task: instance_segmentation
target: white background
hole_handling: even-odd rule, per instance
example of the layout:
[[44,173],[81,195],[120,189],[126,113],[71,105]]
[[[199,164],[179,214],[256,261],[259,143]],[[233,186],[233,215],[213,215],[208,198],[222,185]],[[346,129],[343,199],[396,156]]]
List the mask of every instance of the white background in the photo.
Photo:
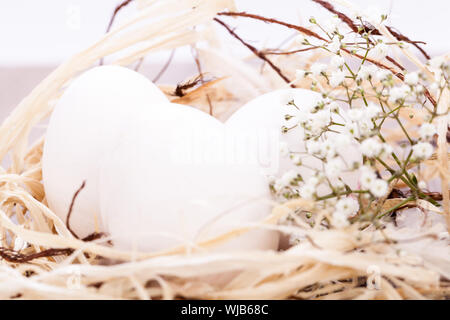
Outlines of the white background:
[[[120,0],[0,0],[0,121],[29,93],[31,89],[59,64],[68,58],[96,41],[104,32],[113,10]],[[366,9],[374,5],[391,14],[389,24],[393,25],[406,35],[415,40],[422,40],[428,42],[427,49],[433,56],[450,51],[448,13],[450,9],[450,0],[352,0],[357,5]],[[305,22],[312,16],[323,19],[331,17],[329,13],[318,5],[309,0],[236,0],[239,10],[251,12],[273,17],[294,23]],[[231,20],[230,25],[237,26],[237,31],[248,41],[258,41],[257,45],[263,43],[268,47],[278,44],[289,35],[285,30],[253,21],[241,20]],[[194,75],[195,71],[189,51],[177,52],[170,69],[160,81],[168,83]],[[163,56],[159,58],[147,59],[144,70],[150,77],[158,72],[167,57]],[[80,11],[80,28],[73,28],[70,17],[75,9]],[[135,8],[129,7],[120,15],[119,19],[132,12]],[[245,50],[241,45],[240,49]]]
[[[92,43],[101,36],[104,31],[113,9],[120,1],[116,0],[0,0],[0,37],[1,41],[0,60],[0,66],[27,65],[41,64],[46,65],[55,65]],[[450,47],[448,32],[449,24],[450,1],[444,0],[352,0],[361,7],[368,7],[375,5],[391,13],[391,24],[395,26],[405,34],[416,40],[422,40],[428,42],[429,51],[436,54],[448,51]],[[329,17],[328,13],[318,5],[309,0],[236,0],[239,9],[263,14],[298,23],[300,17],[306,20],[312,15],[317,17],[324,16]],[[81,20],[80,29],[76,30],[70,27],[69,17],[71,12],[71,8],[79,8]],[[264,39],[258,31],[258,24],[254,23],[250,26],[244,26],[251,39]],[[278,29],[274,29],[271,33],[263,35],[271,39],[277,38]]]

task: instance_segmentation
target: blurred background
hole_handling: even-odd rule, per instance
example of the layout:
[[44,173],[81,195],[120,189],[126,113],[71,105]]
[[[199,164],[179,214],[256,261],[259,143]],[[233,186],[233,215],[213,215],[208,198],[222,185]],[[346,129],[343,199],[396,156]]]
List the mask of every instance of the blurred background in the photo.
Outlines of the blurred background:
[[[74,54],[84,49],[101,37],[104,33],[114,9],[121,0],[1,0],[0,5],[0,37],[1,41],[0,60],[0,122],[4,119],[17,104],[47,75],[57,66]],[[448,13],[450,9],[450,2],[439,0],[351,0],[357,5],[363,8],[376,6],[389,14],[389,25],[394,26],[404,34],[414,40],[427,41],[426,49],[432,56],[450,52],[448,32]],[[318,5],[309,0],[236,0],[238,9],[271,17],[294,23],[307,22],[311,16],[321,19],[328,19],[331,15]],[[286,30],[242,19],[233,21],[229,20],[243,38],[259,47],[275,47],[290,35]],[[190,50],[177,50],[170,68],[158,82],[163,83],[177,83],[197,73]],[[142,72],[151,78],[158,73],[171,52],[163,52],[146,59],[142,67]],[[117,17],[118,22],[137,9],[131,5]]]

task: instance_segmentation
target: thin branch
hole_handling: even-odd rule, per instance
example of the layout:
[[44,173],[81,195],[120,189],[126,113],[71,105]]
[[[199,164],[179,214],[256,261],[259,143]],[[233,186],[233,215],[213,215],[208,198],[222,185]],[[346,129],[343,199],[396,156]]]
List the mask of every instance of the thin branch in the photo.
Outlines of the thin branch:
[[[293,29],[328,43],[329,41],[325,39],[316,33],[309,30],[305,28],[280,21],[272,18],[268,18],[257,15],[251,14],[244,12],[222,12],[217,15],[234,16],[239,16],[259,20],[268,23],[272,23],[284,26],[288,28]],[[364,59],[370,62],[376,65],[381,68],[391,71],[396,77],[403,81],[404,81],[404,77],[402,73],[397,72],[388,66],[382,63],[369,58]],[[427,89],[425,87],[425,92],[424,94],[431,103],[436,107],[436,102]],[[350,55],[363,59],[364,57],[344,48],[340,50],[342,50]]]
[[[106,33],[108,33],[111,29],[117,15],[122,9],[130,4],[134,0],[126,0],[122,2],[114,9],[114,10],[109,22],[108,27],[107,25]],[[99,64],[103,66],[104,58],[101,58]]]
[[80,239],[78,235],[71,229],[70,224],[70,219],[73,209],[74,204],[79,194],[84,188],[86,184],[86,181],[83,181],[83,182],[79,188],[75,193],[73,196],[69,209],[67,216],[66,225],[67,228],[76,239]]
[[[251,51],[252,51],[254,55],[258,57],[262,60],[269,64],[269,65],[286,83],[290,83],[292,81],[284,75],[280,68],[276,66],[273,62],[266,57],[265,54],[246,42],[240,37],[226,24],[222,21],[217,18],[214,18],[214,20],[226,28],[229,33],[238,40]],[[291,84],[291,88],[295,86]],[[219,13],[220,16],[223,13]]]
[[19,252],[6,248],[0,246],[0,257],[9,262],[14,263],[26,263],[38,258],[51,257],[63,255],[68,255],[73,254],[74,250],[69,248],[55,249],[50,249],[41,251],[36,253],[28,254],[23,254]]
[[152,81],[152,82],[156,83],[166,71],[168,68],[170,64],[173,59],[176,49],[173,49],[167,61],[163,67],[157,75]]
[[319,39],[323,41],[327,41],[327,40],[316,33],[306,28],[288,23],[274,19],[270,18],[263,17],[258,15],[246,13],[247,12],[221,12],[217,14],[219,15],[226,16],[236,16],[245,17],[258,20],[263,21],[267,23],[273,23],[285,26],[286,27],[293,29],[305,34],[306,35]]
[[[320,0],[311,0],[317,3],[323,7],[330,12],[337,15],[339,19],[345,23],[354,32],[359,34],[363,32],[369,32],[373,35],[381,35],[378,29],[377,29],[372,26],[368,26],[364,25],[363,29],[359,29],[357,25],[348,16],[341,12],[335,9],[333,5],[326,1]],[[397,31],[395,31],[393,27],[386,26],[390,33],[399,41],[403,41],[411,44],[417,48],[424,56],[425,58],[430,59],[430,57],[425,50],[418,45],[419,42],[425,44],[424,42],[414,41],[411,40],[406,36]],[[395,64],[397,62],[390,61]],[[401,67],[402,71],[405,69]]]

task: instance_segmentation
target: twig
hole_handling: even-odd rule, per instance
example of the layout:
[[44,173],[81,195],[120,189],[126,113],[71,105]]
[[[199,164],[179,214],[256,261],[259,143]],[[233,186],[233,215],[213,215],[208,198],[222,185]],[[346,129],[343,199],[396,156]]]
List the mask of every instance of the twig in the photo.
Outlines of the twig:
[[16,263],[26,263],[38,258],[49,257],[64,255],[68,255],[72,254],[74,250],[69,248],[55,249],[50,249],[39,252],[26,255],[21,253],[4,247],[0,247],[0,257],[9,262]]
[[[348,16],[341,12],[335,9],[333,5],[326,1],[320,0],[311,0],[317,3],[326,9],[330,12],[337,15],[339,19],[349,26],[349,27],[354,33],[369,32],[374,35],[381,35],[378,29],[377,29],[372,26],[370,27],[363,25],[364,30],[359,29],[357,25]],[[400,41],[404,41],[413,45],[423,54],[425,58],[430,59],[430,57],[423,48],[422,48],[417,44],[420,43],[426,44],[423,42],[410,40],[409,38],[397,31],[395,31],[393,27],[387,26],[386,27],[389,31],[396,39]],[[393,60],[390,56],[389,58]]]
[[[117,14],[125,7],[129,5],[133,0],[126,0],[122,2],[114,9],[114,11],[112,17],[111,17],[108,25],[106,31],[107,34],[111,29]],[[103,66],[104,58],[101,58],[99,64]]]
[[[269,64],[269,65],[286,83],[290,83],[292,81],[284,75],[280,68],[276,66],[273,62],[266,57],[265,54],[246,42],[240,37],[226,24],[222,21],[217,18],[214,18],[214,20],[226,28],[229,33],[238,40],[258,57],[262,60]],[[225,14],[223,13],[219,13],[219,15]],[[295,86],[291,84],[292,88],[293,87]],[[232,13],[227,13],[230,14]]]
[[286,27],[296,30],[309,36],[310,36],[314,37],[323,41],[327,41],[326,39],[322,37],[318,34],[306,28],[288,23],[271,18],[268,18],[261,16],[244,12],[221,12],[217,14],[219,15],[226,16],[238,16],[250,18],[266,22],[267,23],[273,23],[285,26]]
[[152,81],[153,83],[157,82],[166,71],[168,68],[174,56],[176,49],[173,49],[167,61],[163,67],[157,75]]
[[70,219],[73,209],[74,204],[79,194],[84,188],[86,184],[86,181],[83,181],[83,182],[79,188],[75,193],[73,196],[69,209],[67,216],[66,225],[67,228],[76,239],[80,239],[78,235],[71,229],[70,224]]
[[[268,23],[272,23],[284,26],[288,28],[293,29],[320,40],[324,41],[328,43],[329,41],[325,39],[316,33],[305,28],[295,25],[291,24],[271,18],[268,18],[257,15],[251,14],[244,12],[221,12],[217,15],[234,16],[239,16],[259,20]],[[404,77],[402,73],[397,72],[388,66],[382,63],[366,57],[365,60],[370,62],[376,65],[381,68],[391,71],[396,77],[403,81],[404,81]],[[436,107],[436,102],[427,89],[425,87],[425,92],[424,94],[431,103]],[[349,50],[344,48],[341,49],[341,50],[351,55],[359,58],[364,60],[364,57]],[[214,19],[217,20],[217,18]]]

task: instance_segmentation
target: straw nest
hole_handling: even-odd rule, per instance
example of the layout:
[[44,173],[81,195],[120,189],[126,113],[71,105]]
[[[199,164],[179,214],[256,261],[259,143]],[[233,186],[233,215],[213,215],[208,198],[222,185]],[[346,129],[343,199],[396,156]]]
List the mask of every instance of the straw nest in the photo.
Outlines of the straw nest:
[[[373,227],[362,230],[358,224],[342,229],[321,229],[317,222],[313,228],[301,221],[288,225],[278,223],[296,210],[315,211],[314,203],[299,199],[275,205],[271,215],[257,225],[246,226],[192,247],[181,247],[155,253],[121,252],[111,247],[105,237],[91,241],[83,241],[73,237],[66,225],[47,207],[42,183],[41,164],[43,137],[29,147],[28,139],[31,131],[48,117],[60,95],[73,78],[107,56],[114,56],[112,64],[128,66],[150,53],[190,45],[196,48],[204,71],[215,75],[217,79],[191,90],[175,102],[193,105],[207,111],[211,102],[217,117],[225,118],[239,105],[254,96],[287,85],[273,70],[266,68],[262,71],[232,57],[227,47],[218,41],[211,25],[218,12],[235,10],[232,0],[154,0],[140,2],[140,12],[127,22],[115,28],[96,43],[65,62],[37,86],[17,107],[0,127],[0,158],[11,157],[9,169],[0,168],[0,235],[1,239],[0,282],[0,299],[117,299],[173,299],[179,297],[211,299],[396,299],[449,298],[450,260],[447,240],[440,240],[434,226],[416,229],[398,228],[391,224],[382,229]],[[253,252],[222,254],[212,253],[206,249],[253,228],[272,228],[300,239],[299,243],[284,252]],[[439,177],[448,185],[448,169],[445,138],[443,138],[444,152],[429,160],[430,178]],[[295,56],[276,56],[273,61],[289,70],[297,63],[306,66],[324,56],[313,54],[300,62]],[[420,68],[426,68],[409,50],[402,53]],[[416,205],[429,212],[442,211],[419,201]],[[318,222],[329,212],[318,210],[313,218]],[[210,276],[221,274],[224,281],[210,281]],[[20,251],[13,250],[14,244],[27,243]],[[439,135],[445,137],[447,127],[441,125]],[[169,92],[174,87],[166,86],[162,90]],[[391,208],[397,199],[388,199]],[[396,139],[394,129],[390,139]],[[447,96],[441,104],[449,102]],[[295,77],[287,70],[288,77]],[[389,30],[381,30],[390,36]],[[307,87],[307,83],[296,84]],[[444,208],[448,212],[448,203]]]

